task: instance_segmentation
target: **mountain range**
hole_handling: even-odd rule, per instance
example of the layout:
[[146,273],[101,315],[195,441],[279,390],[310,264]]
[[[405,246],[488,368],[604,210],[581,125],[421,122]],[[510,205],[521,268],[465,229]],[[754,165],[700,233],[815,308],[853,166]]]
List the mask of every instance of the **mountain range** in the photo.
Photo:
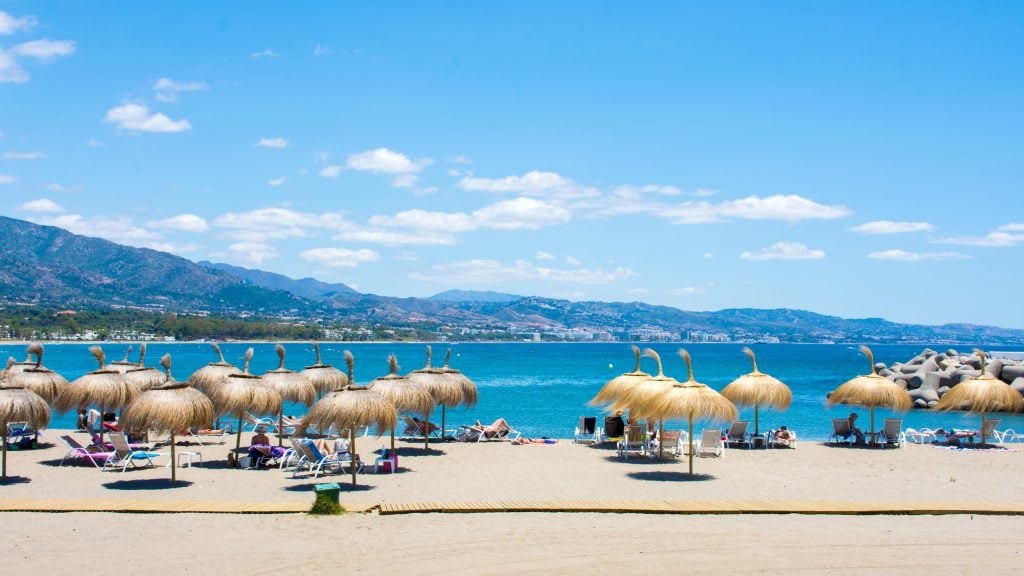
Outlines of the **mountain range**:
[[310,277],[296,280],[283,275],[219,263],[193,261],[151,249],[131,247],[17,219],[0,217],[0,301],[63,308],[137,307],[161,311],[203,312],[228,315],[248,314],[310,318],[339,323],[444,328],[455,334],[504,334],[511,339],[534,333],[551,333],[567,339],[648,339],[692,337],[714,341],[729,340],[811,342],[892,342],[1024,344],[1024,330],[962,324],[934,326],[899,324],[878,318],[846,319],[793,309],[729,309],[711,312],[695,312],[637,302],[573,301],[490,292],[451,290],[426,298],[401,298],[361,293],[344,284],[323,282]]

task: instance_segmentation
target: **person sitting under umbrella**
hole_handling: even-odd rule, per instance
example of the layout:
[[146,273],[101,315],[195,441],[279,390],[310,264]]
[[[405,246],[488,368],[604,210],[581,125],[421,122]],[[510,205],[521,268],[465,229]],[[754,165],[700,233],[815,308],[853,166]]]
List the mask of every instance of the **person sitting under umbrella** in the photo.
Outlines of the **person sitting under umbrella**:
[[266,434],[264,425],[256,427],[256,434],[252,437],[251,444],[248,451],[253,466],[257,465],[262,461],[282,457],[287,450],[282,447],[272,446],[269,438]]
[[412,419],[415,423],[417,428],[417,435],[423,436],[425,427],[427,429],[425,433],[429,434],[434,432],[438,430],[439,426],[431,422],[425,422],[420,420],[415,416],[413,416]]
[[856,437],[856,444],[861,445],[865,444],[865,436],[862,430],[856,426],[856,421],[858,417],[857,413],[851,413],[848,419],[850,432],[843,437],[848,439],[851,435]]

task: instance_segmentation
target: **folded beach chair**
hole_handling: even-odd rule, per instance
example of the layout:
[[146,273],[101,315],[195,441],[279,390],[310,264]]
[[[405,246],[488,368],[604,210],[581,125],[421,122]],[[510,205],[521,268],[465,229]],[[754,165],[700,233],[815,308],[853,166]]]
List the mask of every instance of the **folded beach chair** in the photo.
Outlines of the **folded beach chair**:
[[623,436],[617,444],[617,451],[619,456],[627,460],[630,452],[637,452],[641,455],[647,455],[650,446],[647,431],[645,426],[632,426],[628,425],[624,427]]
[[884,442],[883,447],[888,446],[893,446],[897,448],[904,448],[906,444],[906,436],[902,430],[902,419],[885,418],[881,435],[882,441]]
[[69,458],[72,458],[79,462],[88,461],[97,468],[101,468],[106,464],[107,460],[115,455],[113,451],[103,452],[91,452],[72,437],[68,435],[59,436],[60,441],[67,446],[68,451],[61,460],[60,466],[63,466],[65,461]]
[[112,442],[114,450],[114,455],[107,460],[103,470],[120,468],[123,474],[127,470],[129,466],[134,467],[144,466],[149,467],[156,466],[152,459],[162,456],[167,456],[167,454],[161,453],[151,452],[143,450],[133,450],[129,444],[127,438],[123,432],[111,432],[109,436]]
[[601,432],[597,425],[597,418],[593,417],[581,416],[577,427],[574,432],[574,443],[599,443],[601,438]]
[[697,447],[697,456],[702,457],[709,456],[724,457],[726,446],[722,439],[722,429],[704,429],[700,440]]
[[846,418],[832,418],[833,428],[833,433],[829,439],[829,443],[833,443],[838,444],[845,443],[849,445],[853,444],[856,438],[851,430],[849,420]]
[[753,445],[747,437],[747,430],[749,425],[749,421],[734,421],[731,425],[726,435],[727,436],[726,443],[730,445],[745,444],[749,447]]

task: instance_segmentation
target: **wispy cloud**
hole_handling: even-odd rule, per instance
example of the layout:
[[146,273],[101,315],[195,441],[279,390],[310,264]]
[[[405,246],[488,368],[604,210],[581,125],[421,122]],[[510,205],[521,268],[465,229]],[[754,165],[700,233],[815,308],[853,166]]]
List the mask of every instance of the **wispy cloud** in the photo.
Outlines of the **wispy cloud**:
[[152,242],[160,240],[161,236],[154,232],[135,225],[130,217],[122,216],[97,216],[87,217],[77,214],[66,214],[59,216],[42,219],[31,219],[36,223],[60,227],[74,233],[87,236],[104,238],[113,241],[138,246],[148,247]]
[[19,211],[41,213],[60,213],[66,211],[60,205],[48,199],[42,198],[26,202],[18,208]]
[[326,247],[310,249],[300,252],[300,257],[308,261],[331,267],[353,268],[363,263],[380,261],[379,253],[368,249],[352,250],[344,248],[334,248]]
[[250,58],[254,60],[263,59],[272,59],[277,58],[281,55],[269,48],[265,48],[265,49],[251,53]]
[[926,232],[934,230],[935,226],[926,222],[918,222],[879,220],[863,224],[850,228],[851,231],[877,235],[886,234],[893,234],[917,232]]
[[164,77],[159,79],[154,83],[153,88],[158,100],[166,102],[176,102],[179,93],[205,91],[209,89],[207,83],[198,81],[179,81]]
[[276,137],[271,138],[262,138],[254,145],[255,147],[272,148],[279,149],[288,147],[289,143],[286,138]]
[[21,59],[28,58],[41,63],[46,63],[57,57],[74,53],[76,45],[74,41],[66,40],[55,41],[44,39],[31,41],[16,45],[9,49],[0,49],[0,83],[11,83],[20,84],[28,82],[31,77],[21,64]]
[[162,133],[176,133],[191,130],[192,126],[187,119],[173,120],[161,113],[151,113],[148,107],[138,104],[125,104],[108,110],[104,118],[105,122],[114,124],[121,129],[136,131]]
[[18,181],[18,177],[8,174],[0,173],[0,185],[12,184]]
[[434,265],[429,271],[408,273],[410,279],[426,282],[463,285],[470,284],[490,284],[523,281],[539,281],[598,285],[611,283],[633,277],[634,273],[627,268],[619,267],[611,270],[579,268],[573,269],[562,269],[538,266],[528,261],[520,260],[508,263],[485,259],[475,259]]
[[279,256],[277,249],[268,243],[257,241],[231,243],[228,247],[228,252],[231,258],[235,261],[239,261],[256,265],[260,265],[265,261]]
[[685,286],[687,287],[682,287],[670,289],[665,292],[669,295],[678,296],[696,296],[704,294],[703,288],[691,286]]
[[248,242],[254,242],[272,239],[316,237],[326,230],[341,230],[347,226],[342,213],[330,212],[318,214],[298,212],[287,208],[270,207],[257,209],[241,213],[227,213],[216,217],[212,222],[213,227],[222,229],[225,237]]
[[272,187],[277,187],[282,185],[286,183],[286,178],[282,176],[283,177],[272,178],[268,179],[267,184]]
[[558,259],[555,255],[549,252],[543,251],[536,251],[534,258],[538,260],[547,261],[552,261]]
[[451,233],[422,230],[411,230],[407,231],[397,230],[365,229],[356,228],[343,231],[333,236],[334,240],[342,241],[379,244],[390,246],[412,245],[425,246],[452,246],[460,243],[459,237]]
[[769,247],[755,252],[745,251],[740,254],[741,258],[748,260],[766,261],[767,260],[817,260],[825,258],[826,254],[823,250],[810,249],[803,244],[791,242],[778,242]]
[[49,183],[44,188],[49,191],[60,193],[75,193],[83,191],[80,186],[72,185],[64,185],[57,183]]
[[399,188],[414,188],[418,180],[418,175],[425,167],[434,163],[432,158],[422,158],[414,161],[404,154],[384,148],[375,149],[353,154],[348,157],[345,165],[347,169],[388,175],[392,176],[392,186]]
[[938,261],[965,259],[973,258],[971,256],[955,252],[931,252],[917,253],[909,252],[898,249],[873,252],[867,255],[867,258],[879,260],[891,260],[907,262]]
[[46,153],[41,151],[32,151],[28,152],[20,151],[8,151],[0,155],[0,159],[7,160],[31,160],[46,158]]
[[342,166],[332,165],[322,168],[319,172],[320,177],[334,178],[339,177],[342,171]]
[[716,202],[686,200],[682,202],[653,201],[645,197],[630,198],[613,195],[579,205],[579,210],[596,216],[614,216],[630,214],[644,214],[665,219],[674,224],[693,225],[726,222],[732,220],[776,220],[795,223],[805,220],[842,218],[851,214],[850,209],[841,205],[825,205],[797,195],[748,196],[740,199]]
[[944,238],[940,238],[931,240],[932,243],[990,247],[1007,247],[1016,245],[1024,242],[1024,224],[1016,223],[1011,223],[998,227],[994,231],[982,236],[957,236]]
[[7,35],[22,31],[28,31],[35,27],[38,23],[37,19],[33,16],[28,16],[16,17],[4,11],[0,10],[0,35]]
[[148,226],[152,228],[174,230],[197,233],[207,232],[209,228],[207,221],[201,217],[194,214],[189,214],[185,213],[161,220],[148,222]]
[[327,46],[317,43],[313,50],[313,56],[325,56],[331,54],[331,50]]
[[498,193],[515,193],[531,196],[542,196],[565,199],[576,198],[590,198],[600,196],[600,191],[594,188],[581,185],[576,182],[557,173],[534,170],[520,176],[508,176],[501,178],[486,178],[469,175],[462,178],[457,185],[468,191],[478,191]]

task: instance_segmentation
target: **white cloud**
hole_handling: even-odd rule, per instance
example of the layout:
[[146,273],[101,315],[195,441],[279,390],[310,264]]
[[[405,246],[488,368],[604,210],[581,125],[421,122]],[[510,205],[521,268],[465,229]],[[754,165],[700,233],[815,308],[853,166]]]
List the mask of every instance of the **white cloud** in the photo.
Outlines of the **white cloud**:
[[[395,243],[394,238],[421,238],[424,244],[454,244],[459,241],[452,235],[484,228],[502,230],[532,230],[547,226],[562,224],[570,220],[569,210],[533,198],[517,198],[492,204],[468,214],[461,212],[431,212],[418,209],[407,210],[391,216],[374,216],[369,219],[370,226],[385,228],[402,228],[404,235],[397,236],[392,233],[361,231],[346,232],[342,237],[349,240],[372,241],[372,237],[387,238],[389,243]],[[419,234],[427,231],[434,234]]]
[[215,227],[225,229],[224,237],[251,242],[261,241],[267,239],[279,239],[295,237],[309,237],[318,236],[322,230],[341,230],[347,225],[342,214],[329,212],[318,214],[298,212],[285,208],[272,207],[257,209],[242,213],[227,213],[216,217],[211,224]]
[[235,259],[258,265],[267,260],[277,257],[280,253],[272,246],[264,242],[254,241],[234,243],[228,246],[229,252]]
[[537,251],[535,254],[535,259],[545,261],[552,261],[557,259],[555,255],[549,252],[543,251]]
[[572,256],[568,255],[564,257],[564,261],[569,265],[574,266],[579,266],[582,264],[580,260]]
[[27,31],[36,26],[38,22],[34,16],[15,17],[4,11],[0,10],[0,35],[8,35],[20,31]]
[[404,251],[400,251],[396,257],[398,260],[405,261],[418,261],[418,255],[414,252],[406,250],[402,250]]
[[681,296],[697,296],[703,294],[703,289],[698,287],[689,286],[683,287],[666,290],[668,295]]
[[358,171],[366,171],[378,174],[387,174],[392,176],[392,186],[399,188],[414,188],[418,180],[418,173],[424,168],[432,164],[433,160],[429,158],[423,158],[414,161],[404,154],[384,148],[378,148],[350,155],[346,161],[346,168]]
[[254,60],[265,58],[276,58],[280,56],[280,54],[274,51],[269,48],[264,49],[250,54],[250,58]]
[[272,178],[268,179],[267,184],[272,187],[277,187],[282,185],[286,183],[286,178],[282,176],[283,177]]
[[533,230],[548,226],[563,224],[571,220],[570,212],[566,209],[543,201],[530,198],[521,197],[493,204],[473,212],[473,220],[481,227],[505,230]]
[[1024,242],[1024,234],[1016,234],[1012,232],[1024,231],[1024,226],[1017,224],[1010,224],[998,228],[994,231],[984,236],[979,237],[969,236],[960,236],[936,239],[929,241],[933,243],[976,246],[991,247],[1003,247],[1014,246]]
[[402,231],[390,230],[350,229],[333,236],[333,240],[381,244],[390,246],[409,245],[428,245],[441,246],[456,245],[460,243],[459,238],[452,234],[444,232],[417,230]]
[[870,222],[850,228],[851,231],[859,232],[867,234],[891,234],[915,232],[926,232],[934,230],[934,225],[926,222],[892,221],[884,220]]
[[336,178],[341,175],[342,170],[342,166],[332,165],[331,166],[327,166],[320,170],[319,175],[322,177]]
[[299,256],[308,261],[314,262],[331,267],[342,267],[351,268],[363,263],[371,262],[375,262],[379,260],[379,254],[372,250],[367,249],[353,250],[342,248],[315,248],[300,252]]
[[804,244],[791,242],[778,242],[767,248],[754,252],[745,251],[740,255],[742,259],[751,260],[816,260],[825,258],[826,254],[821,250],[814,250],[807,248]]
[[465,190],[504,193],[519,193],[531,196],[547,196],[563,198],[590,198],[600,196],[600,192],[595,188],[583,186],[570,179],[553,172],[548,172],[533,170],[521,176],[511,176],[495,179],[466,176],[461,179],[458,185]]
[[149,222],[148,226],[152,228],[175,230],[198,233],[208,232],[209,226],[206,220],[199,216],[187,213],[178,215],[162,220]]
[[7,160],[32,160],[45,158],[47,153],[40,151],[22,152],[16,151],[8,151],[0,155],[0,159]]
[[139,104],[125,104],[108,110],[103,121],[115,124],[118,128],[145,132],[174,133],[191,130],[191,124],[185,119],[175,121],[160,113],[150,113],[149,108]]
[[313,50],[313,56],[323,56],[331,54],[331,50],[326,46],[322,45],[318,43],[315,46]]
[[94,138],[89,138],[89,140],[85,144],[89,147],[101,147],[104,145],[100,141]]
[[806,219],[834,219],[848,216],[851,212],[846,206],[826,206],[796,195],[773,195],[762,198],[757,196],[751,196],[737,200],[723,202],[717,205],[717,210],[722,216],[755,220],[779,220],[791,222],[795,222]]
[[51,183],[44,186],[48,191],[60,193],[74,193],[81,192],[82,188],[78,186],[72,185],[64,185],[57,183]]
[[328,159],[330,155],[330,151],[314,151],[314,161],[317,163],[325,163]]
[[0,173],[0,185],[17,183],[18,178],[12,175]]
[[615,187],[610,194],[625,199],[637,199],[647,195],[673,196],[677,196],[683,193],[679,188],[669,185],[645,185],[641,186],[625,185]]
[[163,252],[178,254],[186,254],[196,252],[203,248],[200,244],[194,243],[185,243],[181,244],[157,241],[147,243],[144,247]]
[[468,157],[463,155],[458,155],[449,159],[449,162],[457,164],[472,164],[472,160]]
[[57,213],[64,212],[64,208],[51,200],[43,198],[26,202],[19,207],[19,211],[46,213]]
[[73,54],[77,45],[74,41],[66,40],[55,41],[47,39],[35,40],[16,45],[11,51],[15,54],[36,59],[42,61],[48,61],[56,57]]
[[254,145],[255,147],[274,148],[284,148],[288,147],[288,142],[287,138],[275,137],[273,138],[262,138]]
[[418,209],[413,209],[397,213],[393,216],[374,216],[369,219],[369,223],[373,226],[389,227],[455,233],[470,231],[476,229],[471,217],[464,213],[430,212]]
[[955,252],[938,252],[912,253],[897,249],[873,252],[867,255],[867,258],[879,260],[892,260],[908,262],[937,261],[963,259],[968,259],[972,257]]
[[634,273],[629,269],[620,267],[607,271],[600,269],[558,269],[538,266],[526,261],[520,260],[510,263],[502,263],[494,260],[476,259],[434,265],[429,272],[415,272],[408,274],[409,278],[420,281],[450,284],[489,284],[519,281],[546,281],[596,285],[607,284],[632,277]]
[[188,92],[204,91],[208,90],[208,86],[205,82],[193,81],[178,81],[168,78],[160,78],[154,84],[153,89],[156,93],[156,98],[161,101],[168,102],[175,102],[179,93]]
[[138,246],[147,246],[151,241],[160,240],[160,235],[135,225],[130,217],[118,216],[96,216],[87,218],[77,214],[67,214],[51,218],[31,220],[36,223],[60,227],[73,233],[87,236],[104,238],[113,241]]
[[578,208],[599,216],[612,216],[634,214],[645,214],[666,219],[675,224],[703,224],[723,222],[732,219],[759,220],[779,220],[794,223],[807,219],[833,219],[848,216],[851,212],[847,207],[839,205],[824,205],[796,195],[750,196],[742,199],[713,203],[703,200],[674,203],[651,200],[648,194],[643,193],[643,187],[618,187],[618,192],[595,201],[581,204]]
[[1024,232],[1024,224],[1020,223],[1012,223],[998,227],[996,231],[1003,232]]
[[713,259],[715,258],[714,254],[710,253],[711,252],[707,252],[702,255],[703,260],[704,259],[709,259],[707,260]]
[[13,53],[0,49],[0,83],[12,83],[19,84],[29,82],[30,76],[19,63],[16,57]]
[[645,288],[631,288],[626,291],[626,293],[632,296],[642,296],[648,294],[649,290]]

